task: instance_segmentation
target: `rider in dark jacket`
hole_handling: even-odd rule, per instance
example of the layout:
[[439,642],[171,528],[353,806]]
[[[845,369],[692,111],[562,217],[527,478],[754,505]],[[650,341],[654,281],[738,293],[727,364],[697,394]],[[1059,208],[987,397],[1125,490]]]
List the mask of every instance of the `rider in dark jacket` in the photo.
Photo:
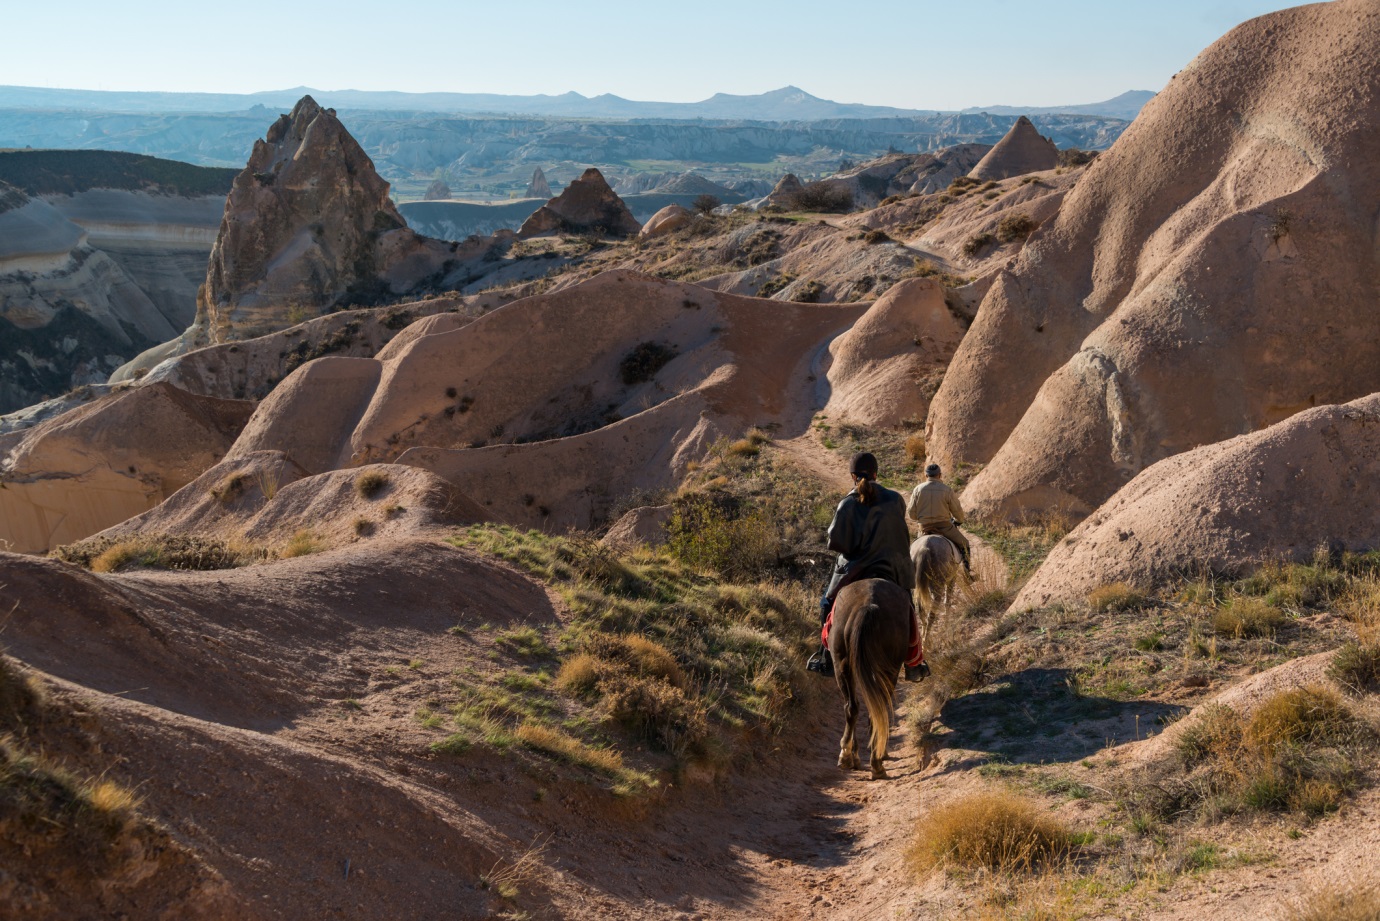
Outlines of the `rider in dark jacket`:
[[[855,489],[840,502],[828,530],[828,548],[839,554],[831,579],[820,601],[821,627],[826,621],[838,593],[846,584],[863,579],[882,578],[893,582],[910,593],[914,590],[914,568],[910,558],[910,536],[906,521],[906,502],[901,495],[876,483],[878,462],[872,453],[859,453],[852,459],[850,470],[855,481]],[[814,669],[828,674],[832,672],[831,656],[826,646],[812,663]]]

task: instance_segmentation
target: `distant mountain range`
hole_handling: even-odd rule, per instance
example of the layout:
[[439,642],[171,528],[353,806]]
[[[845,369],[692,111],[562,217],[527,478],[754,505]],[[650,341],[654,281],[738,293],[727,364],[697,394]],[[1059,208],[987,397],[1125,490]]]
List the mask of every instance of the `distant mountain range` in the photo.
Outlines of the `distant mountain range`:
[[[924,110],[842,103],[821,99],[792,85],[757,95],[718,94],[696,103],[638,102],[607,93],[589,98],[573,91],[558,95],[514,95],[458,93],[416,93],[350,90],[318,90],[305,87],[248,94],[104,91],[0,86],[0,108],[172,114],[241,112],[258,107],[285,111],[309,93],[321,104],[344,110],[357,110],[519,115],[600,119],[722,119],[795,122],[834,119],[862,119],[952,114],[932,109]],[[1072,114],[1102,116],[1130,120],[1154,94],[1147,91],[1132,91],[1105,102],[1064,106],[1030,108],[999,106],[964,110],[964,114],[984,112],[996,115],[1041,114]]]

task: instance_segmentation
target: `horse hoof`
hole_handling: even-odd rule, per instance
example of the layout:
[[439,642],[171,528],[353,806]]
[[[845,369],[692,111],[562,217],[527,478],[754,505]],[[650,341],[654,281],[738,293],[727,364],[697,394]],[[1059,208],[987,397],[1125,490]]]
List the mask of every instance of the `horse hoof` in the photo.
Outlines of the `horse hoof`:
[[876,780],[889,779],[889,776],[884,769],[875,766],[872,770],[871,779]]

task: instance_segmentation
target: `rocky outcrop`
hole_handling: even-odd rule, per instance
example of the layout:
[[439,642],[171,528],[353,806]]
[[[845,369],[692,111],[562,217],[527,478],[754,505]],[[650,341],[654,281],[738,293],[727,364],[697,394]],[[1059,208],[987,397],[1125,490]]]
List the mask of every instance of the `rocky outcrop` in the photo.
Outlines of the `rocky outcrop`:
[[831,394],[824,411],[830,419],[874,426],[920,428],[943,373],[967,327],[947,306],[944,287],[929,279],[908,279],[890,288],[850,330],[829,345],[832,362],[827,374]]
[[613,236],[629,236],[637,234],[642,227],[622,200],[609,186],[598,169],[589,168],[559,195],[551,199],[524,222],[518,232],[520,239],[554,233],[601,233]]
[[676,204],[671,204],[655,213],[643,226],[639,235],[644,238],[653,238],[667,234],[689,225],[693,218],[693,214],[685,208]]
[[1058,506],[1076,517],[1088,514],[1139,472],[1168,456],[1274,424],[1311,406],[1346,402],[1380,390],[1380,233],[1373,212],[1355,204],[1380,200],[1380,99],[1355,88],[1380,84],[1380,12],[1373,3],[1345,0],[1282,11],[1245,23],[1205,51],[1150,103],[1116,146],[1092,163],[1055,216],[998,275],[947,374],[929,415],[929,446],[942,462],[987,462],[987,468],[969,484],[964,504],[999,516]]
[[373,304],[433,284],[437,287],[454,287],[455,276],[465,276],[462,263],[488,249],[481,240],[467,249],[422,237],[410,230],[389,198],[387,183],[377,174],[370,159],[330,109],[322,109],[308,95],[269,129],[264,140],[257,141],[246,168],[235,178],[199,299],[196,322],[186,336],[191,347],[258,335],[296,323],[308,316],[339,306]]
[[432,182],[427,188],[423,196],[423,201],[440,201],[449,200],[452,195],[452,191],[448,185],[443,181],[438,179]]
[[7,206],[0,210],[0,413],[10,412],[85,384],[101,382],[118,366],[151,345],[176,334],[172,323],[147,292],[106,253],[91,245],[87,231],[43,199],[30,197],[20,190],[0,182],[0,195]]
[[43,552],[63,543],[80,539],[157,505],[218,461],[246,423],[253,408],[250,402],[198,397],[165,383],[118,391],[26,430],[0,462],[0,546],[13,552]]
[[1052,141],[1042,136],[1026,116],[1021,116],[1002,139],[979,161],[968,174],[971,178],[983,181],[1002,180],[1035,172],[1051,170],[1058,166],[1059,156],[1058,148]]
[[1077,601],[1098,586],[1122,581],[1148,588],[1206,572],[1236,575],[1269,559],[1307,559],[1319,548],[1360,551],[1380,548],[1380,494],[1371,485],[1380,480],[1380,393],[1338,406],[1317,407],[1263,430],[1183,453],[1155,464],[1127,484],[1057,546],[1018,597],[1017,606],[1023,608],[1059,601]]
[[545,175],[540,167],[536,167],[534,170],[524,195],[525,198],[535,198],[548,199],[552,197],[553,193]]
[[797,176],[792,173],[786,173],[777,183],[771,192],[762,202],[763,207],[773,206],[788,209],[792,207],[796,196],[803,190],[804,185]]

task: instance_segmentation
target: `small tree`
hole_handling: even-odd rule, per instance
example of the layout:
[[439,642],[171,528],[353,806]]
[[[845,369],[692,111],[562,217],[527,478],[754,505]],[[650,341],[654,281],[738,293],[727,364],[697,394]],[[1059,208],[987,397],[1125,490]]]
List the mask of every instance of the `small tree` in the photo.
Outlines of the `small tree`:
[[711,194],[706,193],[698,196],[694,199],[692,207],[697,212],[707,215],[713,212],[721,203],[719,198]]

